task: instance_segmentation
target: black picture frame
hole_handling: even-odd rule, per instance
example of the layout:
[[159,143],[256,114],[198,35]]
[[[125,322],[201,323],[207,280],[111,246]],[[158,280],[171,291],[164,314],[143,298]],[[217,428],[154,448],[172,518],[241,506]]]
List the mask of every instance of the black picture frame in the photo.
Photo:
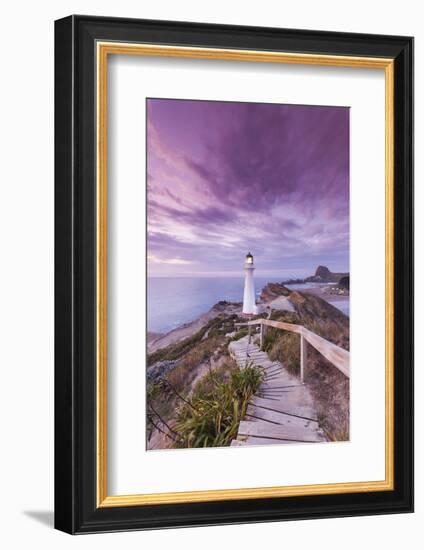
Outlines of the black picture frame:
[[[257,522],[408,512],[413,511],[413,39],[409,37],[356,34],[271,28],[248,27],[84,16],[73,15],[55,22],[55,528],[72,534],[141,529]],[[357,493],[139,506],[97,507],[96,490],[96,162],[95,45],[97,40],[308,53],[341,56],[381,57],[393,59],[395,71],[394,92],[394,299],[394,490]]]

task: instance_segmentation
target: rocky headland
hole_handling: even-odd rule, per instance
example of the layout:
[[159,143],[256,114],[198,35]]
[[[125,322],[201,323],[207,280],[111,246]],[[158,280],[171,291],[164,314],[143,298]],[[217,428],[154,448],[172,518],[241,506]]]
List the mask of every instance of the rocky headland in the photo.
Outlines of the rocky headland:
[[303,279],[293,279],[282,282],[283,285],[306,285],[309,283],[318,283],[323,284],[328,283],[328,286],[321,288],[322,294],[333,295],[341,295],[345,296],[349,295],[349,273],[339,273],[330,271],[328,267],[320,265],[317,268],[314,275],[309,276]]

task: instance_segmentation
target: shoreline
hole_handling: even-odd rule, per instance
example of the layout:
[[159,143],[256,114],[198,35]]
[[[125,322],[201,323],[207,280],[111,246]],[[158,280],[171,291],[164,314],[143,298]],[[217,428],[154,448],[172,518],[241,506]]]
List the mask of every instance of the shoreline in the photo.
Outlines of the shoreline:
[[200,330],[209,322],[221,314],[231,315],[241,313],[242,303],[222,302],[218,302],[208,311],[189,322],[181,325],[155,338],[150,337],[154,332],[147,332],[147,336],[146,340],[147,346],[147,354],[151,353],[161,348],[174,344],[183,339],[191,336]]
[[[183,324],[167,332],[161,333],[148,331],[146,339],[147,351],[148,354],[178,342],[193,335],[205,326],[211,320],[222,314],[230,315],[234,314],[241,315],[242,302],[229,302],[223,301],[217,303],[210,309],[191,321]],[[303,290],[299,289],[292,289],[307,294],[317,296],[338,309],[348,317],[350,316],[336,306],[336,302],[350,302],[350,295],[344,295],[332,294],[324,292],[324,287],[316,287]],[[273,302],[277,305],[280,299],[272,300],[269,304]],[[285,307],[274,307],[274,309],[289,309]],[[257,305],[267,305],[265,303]]]
[[317,287],[303,290],[299,289],[300,292],[307,294],[311,294],[320,297],[330,303],[334,302],[343,301],[350,301],[350,294],[335,294],[325,293],[322,289],[326,287],[319,288],[321,287]]

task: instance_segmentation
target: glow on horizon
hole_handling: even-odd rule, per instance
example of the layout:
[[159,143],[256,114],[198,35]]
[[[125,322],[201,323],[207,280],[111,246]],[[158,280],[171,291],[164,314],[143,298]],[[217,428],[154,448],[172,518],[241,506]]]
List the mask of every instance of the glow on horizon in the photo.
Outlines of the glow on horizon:
[[[238,271],[214,272],[186,272],[174,274],[169,272],[165,274],[148,271],[148,278],[182,278],[186,277],[195,278],[244,278],[244,272],[242,268]],[[285,280],[299,278],[304,278],[315,273],[315,267],[313,272],[296,270],[297,271],[277,270],[273,271],[269,270],[267,271],[256,268],[255,273],[255,278],[267,278],[265,277],[278,278]]]

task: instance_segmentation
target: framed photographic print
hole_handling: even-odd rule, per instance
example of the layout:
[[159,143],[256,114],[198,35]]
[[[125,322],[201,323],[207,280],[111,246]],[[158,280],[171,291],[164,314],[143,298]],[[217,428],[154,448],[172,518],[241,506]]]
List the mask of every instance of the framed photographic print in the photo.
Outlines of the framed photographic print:
[[78,533],[404,512],[413,510],[413,206],[413,38],[403,37],[76,16],[56,21],[55,32],[55,403],[55,526],[62,531]]

